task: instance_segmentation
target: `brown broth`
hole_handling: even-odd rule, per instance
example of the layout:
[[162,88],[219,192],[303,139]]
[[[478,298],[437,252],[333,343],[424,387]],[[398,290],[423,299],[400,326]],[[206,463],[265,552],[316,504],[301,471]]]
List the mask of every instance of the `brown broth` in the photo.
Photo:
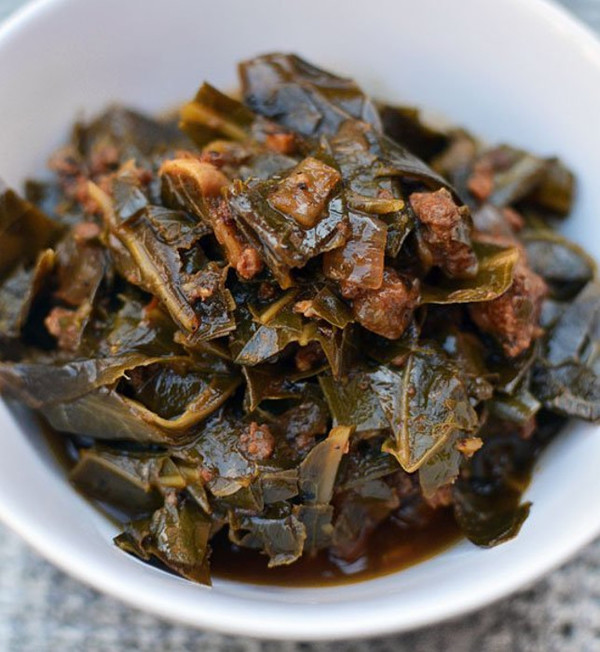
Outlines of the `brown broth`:
[[[334,558],[326,551],[322,551],[314,557],[304,557],[289,566],[267,568],[267,558],[256,551],[239,547],[229,541],[225,529],[218,533],[211,541],[211,573],[214,578],[261,585],[273,585],[303,587],[328,586],[368,580],[402,570],[436,556],[463,538],[454,520],[451,510],[442,509],[428,526],[418,529],[406,529],[386,520],[369,539],[366,553],[351,563]],[[40,418],[40,428],[49,450],[59,465],[67,472],[74,466],[77,453],[69,438],[56,433]],[[128,519],[126,515],[113,507],[84,496],[116,525],[123,525]]]
[[387,521],[370,537],[367,552],[352,564],[334,559],[324,550],[313,558],[303,557],[291,565],[268,568],[266,557],[255,551],[238,547],[228,541],[226,533],[222,532],[212,539],[211,569],[213,577],[261,585],[276,585],[302,587],[326,586],[368,580],[402,570],[435,556],[459,541],[462,537],[450,510],[440,510],[439,515],[427,528],[406,530]]

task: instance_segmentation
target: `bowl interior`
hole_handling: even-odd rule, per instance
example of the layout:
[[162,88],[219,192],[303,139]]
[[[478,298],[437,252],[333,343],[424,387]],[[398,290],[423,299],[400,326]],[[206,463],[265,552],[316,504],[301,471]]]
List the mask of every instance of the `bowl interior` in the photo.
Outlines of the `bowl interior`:
[[[323,66],[354,77],[378,97],[425,106],[493,141],[506,141],[543,154],[558,154],[576,171],[580,182],[576,212],[564,230],[600,259],[600,186],[595,178],[600,167],[600,47],[589,34],[554,7],[539,0],[461,0],[450,3],[404,0],[348,0],[343,4],[306,0],[301,5],[273,0],[244,3],[234,0],[130,0],[43,0],[0,31],[0,176],[18,186],[26,176],[42,172],[48,152],[65,139],[70,123],[82,115],[89,117],[113,100],[152,112],[168,109],[192,95],[205,78],[225,90],[236,86],[236,61],[269,50],[294,51]],[[255,586],[219,581],[209,590],[148,567],[119,551],[110,543],[116,529],[70,488],[31,423],[21,417],[19,426],[4,404],[0,404],[3,444],[0,460],[0,516],[54,562],[86,581],[133,604],[194,625],[255,636],[312,639],[374,634],[415,627],[477,607],[518,587],[557,564],[600,531],[600,517],[595,498],[600,492],[600,440],[596,427],[572,423],[541,459],[527,497],[535,505],[518,539],[493,550],[480,550],[465,542],[428,561],[399,573],[354,585],[322,589],[298,589]]]

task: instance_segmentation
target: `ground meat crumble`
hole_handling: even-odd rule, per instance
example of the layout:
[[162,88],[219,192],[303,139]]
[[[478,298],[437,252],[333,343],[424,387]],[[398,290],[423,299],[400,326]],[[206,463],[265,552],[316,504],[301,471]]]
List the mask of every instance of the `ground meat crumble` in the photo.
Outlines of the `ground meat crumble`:
[[355,285],[347,284],[341,284],[342,293],[345,298],[352,299],[354,315],[359,323],[365,328],[388,339],[397,339],[403,334],[409,323],[419,298],[419,285],[417,280],[412,281],[400,276],[394,269],[385,268],[383,278],[383,282],[380,288],[375,290],[362,290]]
[[267,425],[260,425],[255,422],[251,422],[249,426],[239,438],[239,442],[240,448],[244,455],[253,460],[266,460],[273,454],[275,446],[275,439]]
[[433,265],[440,267],[447,276],[455,278],[473,277],[478,270],[478,259],[472,248],[470,215],[467,207],[457,205],[448,190],[442,188],[434,192],[418,192],[410,194],[410,203],[420,223],[420,246],[422,257]]
[[533,339],[539,336],[542,332],[539,326],[539,319],[543,300],[547,294],[548,289],[543,279],[529,268],[522,257],[515,268],[513,285],[499,297],[491,301],[471,304],[469,308],[470,317],[481,330],[494,336],[501,344],[506,355],[510,357],[516,357],[529,348]]

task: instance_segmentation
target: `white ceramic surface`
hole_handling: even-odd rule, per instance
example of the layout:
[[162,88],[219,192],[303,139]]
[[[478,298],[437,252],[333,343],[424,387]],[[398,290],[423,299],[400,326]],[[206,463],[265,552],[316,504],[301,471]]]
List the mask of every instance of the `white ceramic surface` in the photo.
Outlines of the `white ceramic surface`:
[[[351,75],[381,97],[427,106],[493,141],[504,140],[547,154],[559,154],[579,174],[580,186],[576,212],[566,231],[600,258],[600,45],[586,30],[558,8],[539,0],[343,0],[304,0],[300,3],[276,0],[43,0],[28,7],[0,29],[0,176],[17,185],[27,175],[42,171],[47,153],[65,137],[69,124],[82,111],[88,116],[113,100],[151,111],[163,110],[190,96],[204,78],[224,88],[234,87],[236,60],[274,49],[295,51],[319,64]],[[403,572],[359,584],[327,589],[268,588],[218,581],[212,589],[196,586],[147,566],[122,553],[110,543],[115,529],[70,488],[33,429],[20,428],[0,403],[0,517],[54,563],[93,586],[141,608],[190,624],[238,634],[291,639],[322,639],[381,634],[425,625],[481,606],[526,584],[561,562],[600,532],[600,472],[600,433],[593,426],[573,424],[542,458],[527,496],[535,505],[518,539],[489,551],[463,543],[431,560]]]

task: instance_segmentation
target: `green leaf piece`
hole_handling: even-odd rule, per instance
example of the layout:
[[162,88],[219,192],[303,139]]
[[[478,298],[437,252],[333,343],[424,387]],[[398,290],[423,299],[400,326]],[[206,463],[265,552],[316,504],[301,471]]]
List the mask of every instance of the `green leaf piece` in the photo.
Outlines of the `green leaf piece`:
[[391,106],[372,100],[355,81],[322,69],[293,54],[271,52],[240,63],[240,93],[225,94],[206,81],[176,115],[156,119],[117,105],[74,127],[68,142],[49,157],[49,178],[26,181],[23,197],[0,182],[0,394],[17,412],[33,410],[68,468],[70,483],[123,527],[115,543],[124,553],[206,586],[214,575],[252,583],[326,584],[388,573],[434,552],[460,532],[479,546],[494,546],[516,535],[530,509],[521,499],[538,456],[570,416],[600,422],[600,286],[594,259],[554,229],[572,207],[574,175],[556,158],[545,158],[508,145],[487,146],[461,128],[432,128],[415,108]]
[[389,422],[393,435],[384,445],[384,450],[394,455],[405,470],[411,472],[420,468],[457,431],[470,434],[478,429],[478,418],[470,403],[467,391],[456,367],[436,348],[429,346],[411,351],[401,369],[395,370],[383,366],[370,374],[371,386],[379,399],[381,407]]
[[511,286],[513,279],[513,272],[520,255],[518,248],[503,248],[488,244],[476,243],[474,248],[479,260],[479,269],[475,277],[468,279],[444,279],[434,285],[424,284],[421,293],[421,304],[445,304],[483,302],[492,300],[502,295]]

